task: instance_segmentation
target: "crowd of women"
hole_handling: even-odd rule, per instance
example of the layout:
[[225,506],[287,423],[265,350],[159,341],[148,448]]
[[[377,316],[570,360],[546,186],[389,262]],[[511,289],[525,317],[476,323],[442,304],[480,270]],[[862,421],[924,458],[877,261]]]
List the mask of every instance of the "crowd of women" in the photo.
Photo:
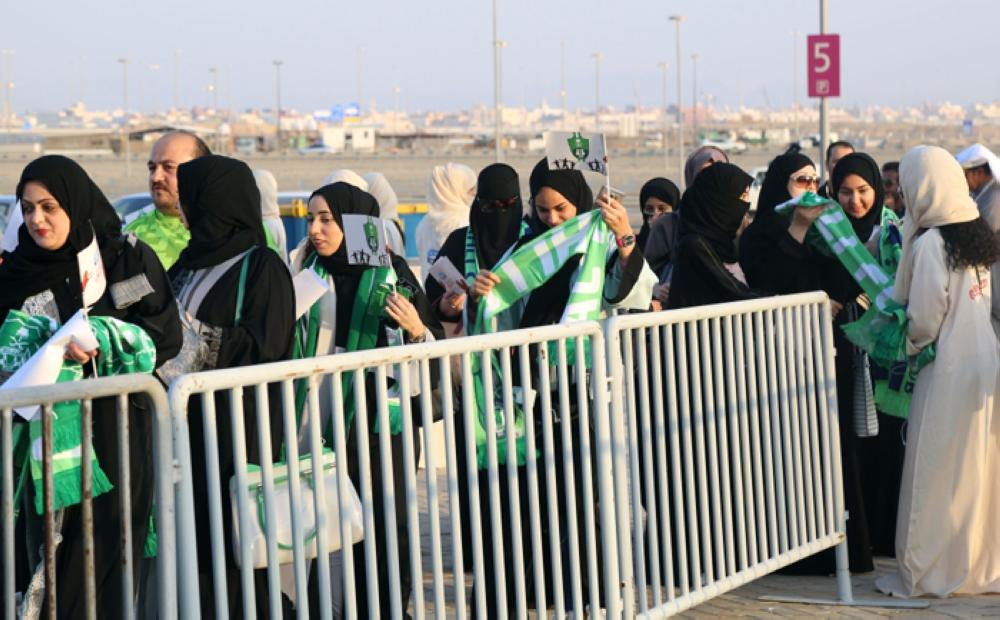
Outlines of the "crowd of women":
[[[856,238],[896,280],[892,296],[905,310],[906,348],[911,357],[933,346],[937,356],[918,371],[907,420],[878,412],[878,437],[856,431],[857,378],[878,371],[839,327],[863,316],[871,301],[836,254],[814,232],[814,223],[831,203],[800,198],[820,189],[813,160],[793,150],[770,162],[754,216],[749,215],[751,177],[715,148],[693,152],[685,169],[685,193],[667,178],[651,179],[639,194],[644,223],[636,236],[624,205],[602,191],[596,198],[580,171],[550,170],[544,158],[529,172],[529,199],[523,202],[518,170],[496,163],[477,173],[459,163],[435,167],[430,182],[431,209],[419,233],[422,282],[402,256],[402,231],[388,226],[389,266],[354,265],[346,249],[344,216],[392,217],[396,199],[385,177],[338,170],[308,198],[308,235],[286,258],[270,250],[260,205],[274,202],[274,179],[234,159],[208,154],[178,166],[179,210],[191,238],[167,271],[147,244],[121,232],[121,222],[101,191],[75,161],[46,155],[26,165],[16,189],[24,219],[15,246],[0,261],[0,318],[43,316],[62,324],[82,307],[77,255],[96,240],[107,277],[107,293],[89,309],[89,317],[111,317],[111,336],[138,326],[155,347],[155,366],[164,382],[181,373],[422,342],[478,331],[478,306],[504,281],[497,266],[555,228],[588,218],[605,232],[595,260],[604,270],[598,310],[654,311],[823,289],[833,304],[842,457],[852,572],[873,571],[872,555],[896,555],[899,570],[878,583],[886,591],[903,597],[1000,591],[1000,489],[1000,434],[998,341],[991,325],[989,268],[1000,256],[997,237],[981,219],[955,158],[938,147],[917,147],[900,160],[899,180],[907,211],[902,221],[887,207],[879,166],[863,152],[841,158],[829,179],[829,195],[842,209]],[[121,543],[115,519],[119,498],[114,402],[96,401],[94,416],[95,463],[107,474],[110,489],[93,500],[102,517],[95,530],[99,614],[121,616]],[[371,412],[356,412],[345,391],[346,463],[353,484],[361,484],[361,463],[369,463],[372,484],[404,488],[404,428],[398,407],[390,415],[391,470],[382,470],[378,427]],[[495,318],[496,329],[545,326],[565,321],[587,254],[576,254]],[[147,402],[129,398],[133,556],[146,553],[152,503]],[[405,501],[397,501],[394,520],[375,502],[378,600],[383,611],[390,606],[389,571],[397,570],[404,610],[412,589]],[[60,510],[62,543],[57,550],[59,615],[76,617],[83,602],[79,506],[70,498]],[[17,588],[28,601],[39,558],[38,489],[29,475],[19,486]],[[198,534],[208,536],[210,492],[201,399],[189,406]],[[216,397],[218,460],[224,485],[234,474],[229,396]],[[292,277],[309,268],[328,283],[327,291],[297,320]],[[270,398],[270,411],[257,411],[257,398],[247,389],[242,406],[248,421],[261,414],[271,423],[272,455],[283,454],[281,393]],[[353,552],[358,617],[369,617],[366,547],[359,543]],[[66,365],[81,364],[84,376],[114,372],[94,363],[111,352],[69,345]],[[448,259],[467,279],[465,292],[452,291],[427,273],[435,261]],[[210,546],[201,543],[198,557],[204,613],[214,609]],[[459,450],[463,518],[470,514],[467,479],[487,474]],[[832,573],[833,556],[821,554],[790,567],[795,573]],[[495,610],[494,546],[484,545],[488,609]],[[239,614],[239,570],[227,551],[230,613]],[[334,445],[330,398],[320,398],[321,430],[326,445]],[[258,424],[246,423],[246,460],[259,463]],[[552,575],[534,575],[526,558],[526,591],[552,587]],[[318,605],[317,571],[311,570],[308,602],[283,599],[283,606]],[[389,523],[395,524],[399,566],[385,562]],[[256,571],[257,609],[266,609],[268,592],[265,573]],[[368,455],[359,454],[357,420],[368,420]],[[530,537],[517,541],[505,527],[503,553],[520,544],[527,559]],[[298,441],[307,452],[311,430],[307,416],[301,416]],[[579,467],[581,441],[571,435],[574,456],[556,467]],[[582,533],[575,541],[564,536],[560,548],[584,554]],[[502,513],[511,510],[507,479],[501,478]],[[460,445],[482,430],[465,428],[458,414]],[[531,418],[539,428],[547,415],[536,399]],[[482,519],[484,540],[492,540],[492,519]],[[418,399],[421,382],[412,381],[406,398]],[[419,459],[420,443],[414,435],[408,458]],[[558,497],[566,493],[562,471],[556,474]],[[374,377],[368,377],[368,404],[374,405]],[[570,427],[576,432],[576,403],[571,403]],[[316,389],[332,395],[329,378]],[[224,519],[227,541],[234,524]]]

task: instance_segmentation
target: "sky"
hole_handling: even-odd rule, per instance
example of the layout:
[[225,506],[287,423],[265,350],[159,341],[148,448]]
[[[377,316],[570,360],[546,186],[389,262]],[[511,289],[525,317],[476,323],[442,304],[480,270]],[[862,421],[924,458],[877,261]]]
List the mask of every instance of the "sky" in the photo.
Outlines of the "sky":
[[[14,110],[58,110],[81,98],[90,109],[121,107],[124,75],[118,58],[128,58],[129,109],[161,109],[174,104],[174,66],[179,77],[178,102],[183,107],[212,104],[210,67],[218,68],[218,104],[236,109],[275,105],[275,59],[281,59],[282,107],[310,111],[358,100],[358,48],[361,56],[361,97],[364,104],[391,110],[397,85],[401,108],[411,110],[454,109],[493,104],[492,2],[485,0],[369,0],[353,3],[310,0],[175,0],[166,2],[50,0],[44,3],[7,0],[0,4],[0,48],[10,49]],[[805,35],[819,31],[819,0],[614,0],[497,0],[499,37],[508,43],[503,52],[503,102],[509,106],[559,105],[561,44],[565,44],[565,69],[569,108],[592,109],[595,101],[595,52],[601,52],[601,102],[605,105],[660,105],[662,98],[661,62],[668,62],[668,101],[676,101],[676,32],[670,14],[686,15],[681,31],[684,105],[691,105],[693,52],[697,54],[698,93],[718,106],[790,106],[795,93],[795,31],[799,32],[798,87],[801,104],[806,105]],[[1000,0],[829,0],[829,31],[841,34],[842,95],[834,106],[915,105],[948,101],[964,105],[1000,99],[1000,60],[995,43],[1000,22]],[[0,61],[0,82],[7,71]]]

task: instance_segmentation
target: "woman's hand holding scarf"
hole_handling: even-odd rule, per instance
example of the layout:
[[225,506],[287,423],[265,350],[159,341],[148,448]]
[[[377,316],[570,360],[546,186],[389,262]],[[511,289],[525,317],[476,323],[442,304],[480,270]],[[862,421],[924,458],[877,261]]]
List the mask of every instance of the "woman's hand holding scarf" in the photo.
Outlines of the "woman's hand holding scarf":
[[396,321],[399,326],[407,332],[411,340],[420,340],[426,333],[426,327],[423,323],[416,309],[410,301],[398,293],[395,293],[388,297],[386,304],[386,311],[389,317]]

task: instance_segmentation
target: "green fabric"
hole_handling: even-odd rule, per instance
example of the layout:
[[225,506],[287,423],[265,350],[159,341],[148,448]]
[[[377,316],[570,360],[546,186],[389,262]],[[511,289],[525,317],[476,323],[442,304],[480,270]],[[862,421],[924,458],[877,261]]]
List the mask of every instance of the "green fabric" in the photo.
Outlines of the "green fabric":
[[[571,257],[581,255],[582,259],[575,275],[561,321],[565,323],[599,319],[601,314],[607,255],[610,243],[610,233],[599,211],[590,211],[574,218],[530,241],[500,261],[492,270],[501,280],[479,303],[476,320],[471,333],[487,333],[492,331],[492,319],[541,286],[557,273]],[[493,401],[492,390],[487,394],[478,356],[473,356],[474,389],[476,397],[475,434],[477,445],[477,464],[480,469],[487,467],[487,451],[486,412],[492,408],[497,427],[497,455],[499,463],[505,463],[507,458],[506,429],[502,406],[487,406],[487,398]],[[527,453],[524,435],[524,413],[521,407],[514,403],[517,463],[522,466],[526,461]],[[500,366],[494,353],[492,364],[493,386],[501,385]],[[569,346],[566,352],[569,365],[576,364],[575,348]],[[585,344],[585,364],[589,359],[589,340]],[[555,356],[555,343],[550,343],[550,356]]]
[[812,244],[821,244],[845,267],[873,303],[860,319],[842,327],[847,338],[854,344],[865,351],[878,366],[889,371],[889,378],[875,382],[876,405],[884,412],[899,417],[906,417],[917,376],[921,368],[934,359],[936,350],[933,344],[923,350],[918,356],[911,357],[906,354],[906,336],[907,326],[906,309],[892,299],[892,287],[901,253],[898,229],[900,220],[888,209],[882,207],[881,225],[879,242],[880,260],[876,261],[854,232],[844,211],[836,201],[808,192],[775,208],[777,213],[788,214],[794,208],[827,205],[810,230],[817,230],[819,242],[808,236],[806,240]]
[[165,215],[158,210],[154,208],[139,216],[125,227],[124,232],[134,234],[153,249],[163,265],[164,269],[168,270],[177,260],[180,254],[190,241],[190,233],[183,224],[180,217],[176,217]]
[[280,255],[279,247],[272,234],[270,230],[267,226],[263,227],[267,247]]
[[[147,334],[139,327],[108,317],[90,317],[89,322],[99,343],[100,353],[94,361],[98,376],[105,376],[135,373],[151,373],[155,365],[155,345]],[[54,505],[55,509],[80,503],[81,468],[80,401],[69,401],[55,404],[53,408],[53,471]],[[29,315],[12,309],[0,329],[0,371],[13,372],[27,361],[54,334],[58,327],[55,322],[47,317]],[[42,471],[42,423],[40,418],[29,422],[29,437],[31,449],[27,450],[27,458],[36,491],[35,506],[39,514],[43,512]],[[92,450],[93,477],[92,481],[93,495],[97,496],[110,490],[111,484]],[[65,361],[56,382],[83,380],[85,370],[77,361]]]
[[[387,296],[395,289],[396,275],[392,267],[379,267],[366,270],[361,279],[353,305],[346,346],[347,351],[369,350],[376,348],[379,330]],[[316,356],[321,319],[321,300],[314,303],[298,323],[293,355],[297,360]],[[342,377],[342,394],[344,402],[345,429],[350,429],[356,409],[353,393],[353,373],[344,373]],[[402,431],[401,405],[398,397],[390,394],[389,403],[390,432],[395,435]],[[308,383],[303,380],[296,385],[296,408],[300,421],[304,412]],[[304,264],[303,269],[312,269],[323,279],[329,278],[329,273],[313,254]],[[323,434],[329,446],[333,444],[332,427]],[[378,432],[379,426],[377,416],[372,422],[373,432]]]

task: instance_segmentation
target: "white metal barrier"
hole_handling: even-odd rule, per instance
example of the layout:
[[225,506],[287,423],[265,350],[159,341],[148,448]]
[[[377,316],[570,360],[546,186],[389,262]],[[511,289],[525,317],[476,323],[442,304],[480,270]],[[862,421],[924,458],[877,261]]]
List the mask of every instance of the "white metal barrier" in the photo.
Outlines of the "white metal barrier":
[[[41,407],[43,430],[40,440],[43,472],[44,590],[46,610],[50,617],[68,612],[57,609],[57,590],[61,585],[57,577],[61,570],[78,570],[83,576],[82,591],[75,593],[89,619],[109,611],[97,608],[98,588],[109,584],[95,584],[95,558],[104,555],[95,547],[94,523],[109,518],[107,514],[94,514],[91,483],[92,467],[90,458],[81,458],[81,504],[82,566],[56,566],[59,534],[53,503],[53,405],[70,401],[81,400],[81,454],[89,454],[94,439],[95,405],[105,406],[100,399],[114,399],[118,470],[106,472],[117,482],[120,511],[120,558],[104,558],[113,564],[121,562],[121,600],[117,602],[124,617],[131,618],[142,612],[136,608],[140,577],[137,572],[141,558],[132,557],[133,543],[130,450],[130,434],[143,432],[145,425],[140,416],[151,416],[153,477],[157,481],[154,500],[157,531],[156,594],[158,618],[176,618],[175,552],[173,498],[173,470],[170,422],[165,392],[159,382],[149,375],[131,375],[0,391],[0,452],[2,456],[2,557],[3,579],[2,588],[3,618],[16,618],[15,566],[26,562],[27,558],[15,558],[13,432],[15,424],[25,424],[12,412],[15,408],[37,405]],[[139,410],[130,397],[143,397]],[[21,520],[28,518],[30,512],[24,507]],[[110,423],[103,414],[101,424]],[[148,405],[150,413],[140,410]]]
[[[626,616],[631,617],[633,600],[645,618],[674,614],[827,548],[846,544],[830,309],[825,293],[813,293],[657,313],[613,317],[606,326],[612,385],[616,485],[620,495],[631,501],[619,503],[619,543],[625,583],[635,583],[636,595],[625,597]],[[849,578],[845,563],[839,577]]]
[[[195,374],[179,378],[171,387],[169,396],[181,467],[190,472],[194,457],[205,459],[206,482],[198,493],[194,489],[199,473],[181,478],[178,503],[180,533],[186,543],[179,552],[181,606],[184,617],[195,617],[200,611],[227,618],[239,605],[245,618],[262,612],[274,617],[288,611],[280,593],[283,587],[295,595],[297,615],[331,617],[338,587],[343,594],[344,617],[399,617],[409,609],[420,619],[427,613],[423,578],[429,572],[433,616],[467,617],[462,527],[471,527],[472,612],[478,617],[526,617],[531,606],[544,616],[550,600],[560,618],[569,610],[606,608],[610,618],[620,616],[620,584],[605,364],[602,324],[589,322]],[[487,467],[481,477],[473,466],[466,466],[468,500],[465,512],[459,485],[462,463],[476,463],[473,423],[476,378],[484,381],[486,395],[503,409],[503,436],[516,436],[518,403],[523,411],[527,460],[523,468],[516,467],[516,443],[507,441],[504,455],[497,454],[496,420],[486,415]],[[311,453],[311,471],[321,471],[321,416],[328,405],[332,416],[333,451],[338,455],[336,490],[340,515],[327,514],[326,484],[313,483],[313,506],[304,506],[299,470],[299,454]],[[287,463],[293,560],[287,569],[279,566],[273,516],[279,508],[272,464],[283,446]],[[326,521],[334,517],[335,538],[343,541],[352,517],[346,503],[353,485],[359,485],[364,531],[362,543],[340,547],[341,575],[331,582]],[[425,453],[426,523],[420,524],[415,424],[422,426],[427,443],[435,412],[445,419],[446,454]],[[248,448],[256,453],[261,475],[262,511],[237,493],[234,519],[226,512],[225,489],[248,486]],[[266,515],[261,526],[267,533],[267,569],[253,570],[254,549],[249,535],[261,521],[258,513]],[[399,440],[389,436],[392,378],[396,378],[403,428]],[[302,520],[315,522],[320,562],[307,563]],[[295,417],[296,380],[308,381],[307,424]],[[396,487],[399,477],[382,475],[379,486],[372,471],[390,472],[396,460],[402,459],[402,488]],[[345,410],[353,400],[355,411],[354,438],[344,432]],[[421,531],[430,531],[430,571],[422,562]],[[211,550],[211,579],[202,557],[200,586],[198,545]],[[446,461],[446,489],[439,489],[435,461]],[[442,548],[451,547],[451,573],[447,590]],[[195,503],[207,502],[208,517],[196,526]],[[232,465],[219,459],[218,449],[232,441]],[[238,553],[227,553],[236,532],[240,533]],[[268,415],[244,416],[245,403]],[[217,396],[229,397],[227,411],[218,410]],[[204,442],[191,441],[192,431],[200,425]],[[231,440],[218,425],[231,421]],[[590,353],[591,365],[569,363],[572,358],[583,360]],[[381,433],[365,432],[377,418]],[[413,585],[411,602],[407,600],[405,578]],[[256,440],[247,441],[248,429],[256,429]],[[345,399],[344,385],[354,393]]]

